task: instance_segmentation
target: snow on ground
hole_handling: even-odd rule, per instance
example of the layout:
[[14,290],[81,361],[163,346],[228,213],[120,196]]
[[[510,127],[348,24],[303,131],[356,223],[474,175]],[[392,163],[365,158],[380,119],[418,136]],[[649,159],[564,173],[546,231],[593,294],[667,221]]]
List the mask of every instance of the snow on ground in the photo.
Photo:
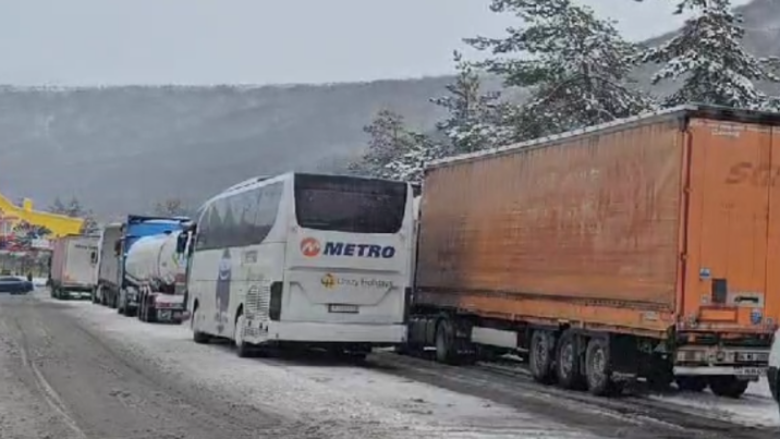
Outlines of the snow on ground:
[[777,404],[772,398],[765,378],[756,383],[752,383],[743,397],[737,400],[718,397],[709,392],[701,393],[681,393],[674,395],[655,396],[651,398],[680,406],[682,410],[698,414],[704,414],[711,417],[730,421],[738,424],[754,426],[765,426],[769,427],[780,426],[780,415]]
[[[26,370],[26,352],[8,336],[15,328],[10,326],[7,321],[0,319],[0,396],[0,439],[18,439],[51,438],[66,439],[71,438],[73,433],[52,408],[43,401],[30,385],[31,377],[24,374]],[[21,381],[20,376],[28,378],[28,382]]]
[[[251,406],[265,412],[270,412],[340,431],[353,429],[362,436],[368,425],[371,432],[386,437],[410,438],[415,437],[456,439],[461,438],[518,438],[533,439],[596,438],[590,434],[570,429],[552,420],[480,399],[398,377],[369,368],[343,364],[315,365],[280,359],[240,359],[225,345],[198,345],[192,342],[189,328],[185,325],[152,325],[118,315],[115,310],[93,305],[88,302],[58,302],[67,304],[71,313],[82,321],[86,327],[100,332],[124,350],[152,362],[168,373],[190,379],[200,388],[226,396],[228,403]],[[40,300],[51,301],[46,292],[35,293]]]

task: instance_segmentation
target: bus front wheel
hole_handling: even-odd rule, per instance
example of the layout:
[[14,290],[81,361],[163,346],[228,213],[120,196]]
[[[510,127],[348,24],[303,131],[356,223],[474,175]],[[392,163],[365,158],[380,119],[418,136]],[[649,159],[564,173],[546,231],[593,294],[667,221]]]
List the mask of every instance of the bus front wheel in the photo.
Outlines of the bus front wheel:
[[197,304],[196,304],[191,317],[191,326],[193,333],[193,339],[195,343],[200,344],[205,344],[210,341],[210,337],[205,333],[197,330],[196,325],[197,320],[199,311]]

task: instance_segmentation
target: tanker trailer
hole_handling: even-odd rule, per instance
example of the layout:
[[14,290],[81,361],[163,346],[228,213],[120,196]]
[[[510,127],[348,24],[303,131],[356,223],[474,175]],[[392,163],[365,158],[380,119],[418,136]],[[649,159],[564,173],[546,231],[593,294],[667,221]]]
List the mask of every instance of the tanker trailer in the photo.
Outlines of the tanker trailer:
[[184,318],[185,303],[184,299],[185,283],[185,271],[186,265],[184,256],[176,252],[177,242],[180,231],[173,231],[141,238],[129,249],[126,259],[126,278],[128,282],[128,287],[136,290],[138,301],[138,318],[143,321],[152,322],[164,322],[181,323]]

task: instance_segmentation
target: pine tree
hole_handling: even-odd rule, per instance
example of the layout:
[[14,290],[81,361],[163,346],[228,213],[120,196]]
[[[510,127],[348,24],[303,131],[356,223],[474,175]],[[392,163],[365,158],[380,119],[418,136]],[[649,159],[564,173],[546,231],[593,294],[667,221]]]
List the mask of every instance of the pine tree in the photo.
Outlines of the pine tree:
[[75,196],[73,196],[65,209],[64,213],[68,216],[78,218],[82,218],[85,216],[86,212],[81,204]]
[[512,13],[524,22],[524,26],[507,29],[508,35],[498,39],[482,37],[466,39],[466,43],[480,50],[488,50],[495,56],[480,64],[490,72],[502,76],[506,86],[530,88],[532,94],[529,101],[505,117],[515,122],[514,140],[547,135],[630,116],[652,108],[652,100],[641,92],[629,86],[629,77],[638,49],[621,37],[612,22],[597,18],[593,10],[572,0],[492,0],[491,10],[498,13]]
[[391,179],[418,183],[422,181],[425,167],[432,161],[452,154],[451,149],[423,134],[409,132],[401,154],[385,165]]
[[404,117],[388,109],[384,109],[379,112],[371,123],[362,129],[369,136],[368,149],[358,162],[352,163],[349,167],[351,171],[359,174],[381,178],[392,178],[394,172],[386,168],[388,164],[402,156],[407,148],[409,132],[404,126]]
[[507,140],[508,132],[502,125],[502,116],[505,110],[505,105],[500,101],[501,96],[500,92],[483,93],[481,78],[474,65],[463,60],[462,54],[456,51],[454,55],[454,59],[458,73],[454,82],[446,86],[447,96],[431,99],[433,103],[447,110],[448,118],[436,124],[436,128],[446,136],[451,142],[451,153],[457,154],[474,152],[503,144]]
[[652,78],[654,84],[669,80],[683,79],[681,87],[663,102],[663,106],[673,106],[686,103],[700,102],[739,108],[762,109],[777,109],[777,102],[755,88],[754,81],[780,82],[780,78],[773,73],[770,65],[774,60],[757,58],[749,54],[741,44],[746,30],[742,27],[742,17],[732,12],[730,0],[680,0],[675,14],[692,11],[697,14],[686,21],[679,35],[657,47],[648,49],[641,57],[643,63],[665,64]]
[[154,211],[155,215],[166,217],[188,216],[189,212],[187,208],[184,205],[181,199],[177,198],[169,198],[155,204]]
[[66,214],[67,210],[66,206],[64,204],[60,198],[59,196],[54,198],[54,200],[52,204],[48,207],[48,211],[52,213],[59,214]]
[[80,232],[83,235],[93,235],[99,233],[100,227],[91,211],[84,215],[84,221],[82,224]]
[[403,117],[389,110],[381,110],[371,124],[363,129],[370,136],[368,150],[359,162],[354,163],[350,167],[352,171],[363,175],[394,180],[411,181],[419,181],[425,165],[432,159],[444,156],[446,150],[445,146],[434,141],[426,135],[414,132],[406,128]]

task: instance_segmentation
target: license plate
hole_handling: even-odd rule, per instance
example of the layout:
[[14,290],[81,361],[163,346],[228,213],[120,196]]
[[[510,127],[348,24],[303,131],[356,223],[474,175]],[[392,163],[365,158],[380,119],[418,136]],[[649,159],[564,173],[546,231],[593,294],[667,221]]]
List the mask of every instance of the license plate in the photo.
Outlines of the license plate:
[[158,310],[158,318],[162,320],[166,320],[170,319],[171,315],[171,311],[167,310]]
[[329,312],[332,313],[352,313],[350,314],[358,313],[358,307],[359,306],[355,305],[329,304]]
[[737,368],[735,371],[735,375],[743,377],[747,377],[760,376],[766,374],[766,368],[758,367],[748,367],[744,368]]

